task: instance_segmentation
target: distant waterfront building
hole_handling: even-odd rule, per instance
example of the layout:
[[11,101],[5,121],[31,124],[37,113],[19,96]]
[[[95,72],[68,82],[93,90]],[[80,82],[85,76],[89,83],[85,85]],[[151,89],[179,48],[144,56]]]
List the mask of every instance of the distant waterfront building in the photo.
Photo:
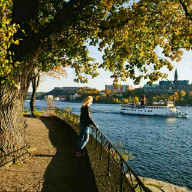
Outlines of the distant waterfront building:
[[76,93],[74,95],[70,95],[70,100],[74,100],[79,97],[80,97],[80,95]]
[[59,101],[60,100],[59,97],[55,97],[54,99],[55,101]]
[[79,89],[80,88],[84,88],[82,87],[54,87],[54,90],[58,90],[69,91],[75,91]]
[[178,80],[178,76],[177,69],[175,70],[174,81],[160,81],[159,84],[160,85],[154,84],[151,86],[147,84],[144,85],[144,91],[150,93],[172,93],[177,92],[182,90],[186,92],[191,92],[192,90],[192,84],[189,84],[189,80]]
[[58,95],[60,101],[65,101],[67,99],[67,95]]
[[101,94],[99,95],[104,95],[106,93],[103,91],[98,92]]
[[50,99],[48,100],[53,100],[53,95],[46,95],[45,97],[44,95],[44,100]]
[[109,91],[114,92],[116,90],[118,92],[126,93],[124,92],[128,89],[129,90],[133,90],[133,86],[131,85],[123,85],[120,87],[118,87],[118,88],[112,85],[105,85],[105,90],[111,90]]

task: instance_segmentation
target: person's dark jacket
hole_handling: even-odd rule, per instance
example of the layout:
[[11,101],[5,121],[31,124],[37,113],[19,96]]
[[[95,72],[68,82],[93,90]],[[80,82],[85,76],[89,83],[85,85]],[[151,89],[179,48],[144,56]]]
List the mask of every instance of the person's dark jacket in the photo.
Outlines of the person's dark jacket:
[[93,120],[91,116],[91,111],[89,106],[85,105],[86,106],[82,106],[81,108],[80,123],[84,125],[84,126],[88,126],[92,125],[96,127],[96,125]]

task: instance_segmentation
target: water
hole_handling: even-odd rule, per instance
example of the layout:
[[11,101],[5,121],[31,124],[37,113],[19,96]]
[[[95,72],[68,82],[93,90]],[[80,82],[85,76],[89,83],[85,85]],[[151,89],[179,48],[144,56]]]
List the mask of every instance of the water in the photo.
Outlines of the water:
[[[125,149],[132,153],[134,159],[128,162],[135,172],[140,176],[152,178],[164,181],[181,186],[185,187],[192,190],[192,113],[192,107],[188,107],[189,117],[188,119],[178,118],[170,118],[154,116],[138,116],[123,114],[119,113],[120,109],[120,105],[116,104],[93,104],[91,107],[92,112],[92,117],[103,133],[110,139],[112,143],[117,143],[122,142]],[[55,103],[57,107],[63,109],[67,106],[72,106],[72,112],[79,114],[80,112],[81,103],[73,103],[56,101]],[[45,101],[36,101],[37,110],[47,106]],[[29,106],[29,101],[25,101],[25,106]],[[185,107],[180,107],[181,112],[185,110]]]

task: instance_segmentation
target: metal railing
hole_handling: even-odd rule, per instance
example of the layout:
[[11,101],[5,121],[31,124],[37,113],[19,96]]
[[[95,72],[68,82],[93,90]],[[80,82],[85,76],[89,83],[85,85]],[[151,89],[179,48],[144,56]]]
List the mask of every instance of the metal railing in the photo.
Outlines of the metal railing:
[[[123,177],[125,177],[129,184],[133,192],[134,191],[147,192],[151,192],[151,190],[146,187],[137,175],[131,168],[128,164],[124,159],[118,150],[111,143],[106,137],[99,129],[94,127],[89,127],[93,130],[91,132],[92,136],[97,140],[95,141],[100,143],[100,160],[102,160],[102,155],[103,147],[108,154],[108,161],[107,159],[108,164],[107,168],[108,174],[109,177],[110,175],[110,170],[111,158],[119,168],[120,170],[120,192],[124,191],[123,190]],[[57,107],[55,110],[55,115],[63,120],[78,132],[79,124],[80,120],[80,116],[71,112],[63,111]],[[97,143],[96,142],[96,147],[97,147]]]
[[[1,167],[9,163],[13,163],[18,159],[23,156],[28,154],[30,157],[29,151],[28,153],[28,149],[31,147],[29,145],[25,145],[25,146],[21,148],[11,152],[7,154],[5,154],[1,156],[0,157],[0,167]],[[20,151],[22,150],[26,151],[25,152],[19,155],[16,154]],[[5,160],[7,159],[5,158],[10,156],[11,158],[9,160],[4,162],[4,158]]]

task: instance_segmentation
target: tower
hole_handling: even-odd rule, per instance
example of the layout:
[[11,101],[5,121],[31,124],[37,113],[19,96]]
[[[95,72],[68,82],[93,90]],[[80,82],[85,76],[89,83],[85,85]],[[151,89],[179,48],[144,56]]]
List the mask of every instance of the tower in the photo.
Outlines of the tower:
[[174,81],[177,82],[178,80],[178,78],[177,69],[175,70]]
[[175,70],[174,81],[174,86],[176,90],[178,87],[178,78],[177,69]]

